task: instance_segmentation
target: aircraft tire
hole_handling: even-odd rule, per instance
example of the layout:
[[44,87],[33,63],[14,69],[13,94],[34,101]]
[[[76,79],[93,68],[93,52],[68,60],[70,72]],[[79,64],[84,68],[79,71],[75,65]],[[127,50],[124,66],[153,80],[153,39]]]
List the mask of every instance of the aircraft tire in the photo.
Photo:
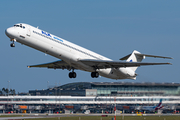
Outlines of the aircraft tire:
[[76,78],[76,76],[77,76],[75,72],[72,72],[72,78]]
[[15,44],[13,43],[10,44],[11,47],[15,47]]
[[98,78],[99,77],[99,73],[97,72],[95,72],[95,77]]
[[69,73],[69,78],[72,78],[72,72]]
[[94,78],[94,72],[91,72],[91,77]]
[[70,72],[69,74],[69,78],[76,78],[76,76],[77,76],[75,72]]
[[97,72],[92,72],[91,75],[92,78],[98,78],[99,77],[99,73]]

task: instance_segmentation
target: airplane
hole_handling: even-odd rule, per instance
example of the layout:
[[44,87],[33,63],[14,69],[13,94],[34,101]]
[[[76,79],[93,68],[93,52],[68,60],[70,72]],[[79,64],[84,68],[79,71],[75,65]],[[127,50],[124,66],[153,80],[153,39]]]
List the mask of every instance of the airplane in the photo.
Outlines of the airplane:
[[149,112],[153,111],[156,111],[161,109],[162,107],[163,109],[162,103],[162,99],[160,99],[159,104],[156,106],[142,106],[142,108],[141,109],[145,111],[151,111]]
[[34,67],[38,67],[56,69],[66,69],[73,72],[69,72],[69,78],[76,78],[76,74],[75,70],[81,70],[89,72],[91,72],[91,77],[93,78],[97,78],[100,76],[99,75],[107,78],[119,80],[117,79],[130,79],[135,80],[137,75],[135,71],[139,66],[150,65],[155,65],[172,64],[170,63],[146,63],[140,62],[147,57],[162,58],[169,59],[173,59],[170,57],[157,56],[153,55],[143,54],[135,50],[130,54],[120,59],[121,61],[114,61],[106,57],[79,46],[68,41],[43,30],[39,29],[38,27],[34,27],[30,25],[22,23],[19,23],[5,30],[5,34],[9,37],[12,42],[10,45],[11,47],[15,47],[15,43],[13,42],[18,42],[24,45],[28,46],[45,53],[60,59],[60,60],[53,62],[42,64],[28,66],[28,68]]

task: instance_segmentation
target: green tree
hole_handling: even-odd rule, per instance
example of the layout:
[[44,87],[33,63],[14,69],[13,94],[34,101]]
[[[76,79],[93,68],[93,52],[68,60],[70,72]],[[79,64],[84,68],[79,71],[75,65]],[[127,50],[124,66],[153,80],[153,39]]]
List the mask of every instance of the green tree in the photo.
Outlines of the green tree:
[[8,95],[9,91],[7,87],[5,90],[5,94]]
[[6,91],[5,93],[6,89],[4,88],[2,88],[2,94],[5,95]]

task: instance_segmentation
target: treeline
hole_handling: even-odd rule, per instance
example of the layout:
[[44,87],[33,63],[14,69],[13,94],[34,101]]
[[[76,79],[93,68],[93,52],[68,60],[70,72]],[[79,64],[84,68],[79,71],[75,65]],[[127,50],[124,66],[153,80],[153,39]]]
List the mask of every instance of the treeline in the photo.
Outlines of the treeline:
[[10,90],[7,88],[2,88],[0,91],[0,95],[3,96],[12,95],[16,95],[15,89],[10,89]]

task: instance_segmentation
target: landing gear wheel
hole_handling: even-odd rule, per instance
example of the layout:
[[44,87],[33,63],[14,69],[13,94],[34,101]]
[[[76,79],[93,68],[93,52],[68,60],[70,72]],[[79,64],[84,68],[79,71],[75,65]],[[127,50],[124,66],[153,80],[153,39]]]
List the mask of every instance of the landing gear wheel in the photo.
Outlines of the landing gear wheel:
[[76,76],[77,76],[75,72],[70,72],[69,74],[69,78],[76,78]]
[[75,72],[72,72],[72,77],[75,78],[77,77],[75,76],[77,76]]
[[92,78],[94,78],[94,72],[92,72],[91,75]]
[[69,78],[72,78],[72,72],[69,73]]
[[97,72],[92,72],[91,75],[92,78],[98,78],[99,77],[99,73]]
[[15,46],[14,42],[10,44],[11,47],[15,47]]

